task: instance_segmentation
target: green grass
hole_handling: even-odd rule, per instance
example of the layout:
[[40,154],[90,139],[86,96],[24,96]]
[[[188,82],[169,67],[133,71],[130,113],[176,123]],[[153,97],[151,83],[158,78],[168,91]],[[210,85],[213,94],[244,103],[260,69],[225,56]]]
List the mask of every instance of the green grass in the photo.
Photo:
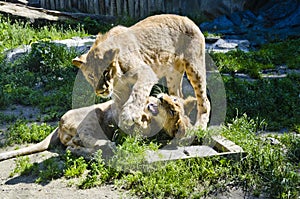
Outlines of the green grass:
[[40,124],[33,123],[29,125],[26,121],[21,120],[17,120],[17,121],[9,126],[8,130],[4,132],[5,140],[6,140],[5,144],[8,145],[18,144],[31,143],[36,143],[41,141],[47,137],[54,129],[55,128],[51,126],[44,123]]
[[0,37],[0,51],[8,50],[17,47],[21,45],[28,45],[34,42],[44,40],[48,41],[53,40],[57,40],[70,38],[74,36],[87,36],[86,32],[80,24],[75,28],[67,27],[62,25],[58,25],[35,27],[28,21],[16,20],[12,20],[8,17],[0,15],[0,30],[1,28]]
[[212,53],[210,54],[215,62],[216,65],[220,71],[220,72],[233,74],[237,72],[247,73],[254,78],[260,78],[261,76],[260,72],[264,69],[273,69],[279,66],[286,65],[290,69],[300,69],[300,52],[299,48],[300,44],[300,39],[291,40],[274,43],[267,44],[263,46],[258,50],[254,51],[251,51],[247,53],[239,50],[235,51],[230,51],[226,53]]
[[233,78],[224,77],[223,79],[225,84],[227,100],[227,120],[238,115],[240,116],[245,113],[252,118],[258,118],[265,121],[267,125],[265,130],[270,130],[274,131],[286,128],[287,129],[293,130],[299,133],[299,129],[296,127],[300,125],[300,103],[299,99],[300,87],[300,75],[293,74],[281,79],[264,79],[253,81],[249,81]]
[[49,42],[41,42],[32,44],[32,51],[28,54],[21,57],[12,63],[1,61],[0,78],[0,100],[1,98],[0,107],[6,107],[11,104],[31,105],[40,108],[42,113],[48,115],[45,119],[45,121],[54,121],[59,119],[67,110],[71,109],[71,96],[73,84],[68,83],[74,81],[78,70],[71,64],[71,60],[79,54],[72,49],[68,49],[65,47],[56,45]]

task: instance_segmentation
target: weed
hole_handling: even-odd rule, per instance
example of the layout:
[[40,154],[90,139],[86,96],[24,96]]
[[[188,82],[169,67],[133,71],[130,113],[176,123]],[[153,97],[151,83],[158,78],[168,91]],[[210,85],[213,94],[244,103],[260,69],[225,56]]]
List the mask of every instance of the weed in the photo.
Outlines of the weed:
[[93,187],[98,186],[118,176],[118,172],[112,168],[106,166],[102,158],[102,153],[100,149],[95,155],[95,158],[91,161],[89,165],[90,167],[89,171],[87,175],[78,185],[79,188],[84,189],[90,188]]
[[43,123],[39,125],[35,123],[28,125],[27,122],[21,120],[17,120],[15,124],[10,125],[8,129],[4,134],[6,139],[6,145],[18,144],[39,142],[46,138],[54,129],[54,127],[52,127],[44,123]]
[[[250,119],[245,115],[240,118],[235,119],[231,124],[222,131],[224,136],[241,146],[247,152],[247,156],[240,162],[234,165],[236,176],[241,182],[244,182],[243,186],[250,191],[260,193],[265,190],[269,197],[274,198],[296,198],[300,195],[298,191],[300,184],[300,175],[296,172],[298,165],[289,161],[289,153],[285,153],[279,145],[272,145],[268,142],[264,142],[256,135],[258,131],[260,123],[256,120]],[[299,144],[295,146],[291,143],[299,143],[299,138],[289,140],[287,145],[293,145],[292,151],[299,151]]]
[[39,165],[38,170],[39,170],[36,181],[34,182],[39,183],[43,183],[59,178],[63,176],[63,172],[65,165],[65,163],[59,158],[61,157],[54,157],[45,160]]
[[224,77],[227,100],[227,120],[236,116],[237,110],[241,115],[245,113],[252,118],[258,118],[266,121],[268,130],[276,130],[286,128],[294,129],[296,124],[298,124],[300,120],[300,103],[299,99],[300,87],[299,76],[294,76],[296,75],[281,79],[265,79],[254,81],[253,82],[231,78]]
[[68,178],[80,177],[84,172],[87,168],[88,165],[87,164],[83,157],[76,158],[72,156],[70,151],[68,150],[66,153],[65,169],[64,174],[65,177]]
[[115,155],[112,160],[109,164],[113,167],[118,171],[132,171],[139,170],[148,169],[148,165],[144,165],[145,158],[145,154],[146,150],[157,150],[159,147],[159,145],[153,142],[148,143],[146,144],[141,137],[137,136],[125,136],[124,139],[123,143],[117,146],[117,150]]
[[10,177],[12,177],[17,174],[26,175],[32,174],[31,172],[32,170],[30,169],[34,166],[33,165],[30,161],[29,157],[20,157],[15,160],[15,165],[16,165],[12,172],[10,173]]

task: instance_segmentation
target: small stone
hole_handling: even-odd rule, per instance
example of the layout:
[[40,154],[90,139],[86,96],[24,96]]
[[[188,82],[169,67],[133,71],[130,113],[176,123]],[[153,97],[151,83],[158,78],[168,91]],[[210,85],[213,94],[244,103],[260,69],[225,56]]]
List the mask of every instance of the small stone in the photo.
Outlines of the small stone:
[[239,45],[235,43],[223,43],[221,44],[216,45],[220,48],[225,49],[234,49]]

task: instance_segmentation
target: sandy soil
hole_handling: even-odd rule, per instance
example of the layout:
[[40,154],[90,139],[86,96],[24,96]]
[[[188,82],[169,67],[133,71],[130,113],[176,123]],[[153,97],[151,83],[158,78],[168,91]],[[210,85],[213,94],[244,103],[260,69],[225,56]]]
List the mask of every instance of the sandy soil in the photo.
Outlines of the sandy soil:
[[[15,159],[9,159],[11,160],[0,161],[0,199],[18,199],[33,198],[54,199],[58,198],[62,199],[73,198],[71,199],[92,198],[106,199],[125,198],[132,198],[129,193],[119,189],[113,185],[104,185],[99,187],[83,190],[77,189],[75,185],[71,186],[68,185],[70,181],[62,177],[58,179],[50,181],[49,183],[43,185],[35,183],[36,177],[32,175],[26,176],[19,176],[9,177],[10,173],[12,172],[15,167]],[[56,156],[58,154],[48,151],[36,154],[29,155],[31,162],[35,162],[39,163],[46,159]],[[0,147],[0,152],[4,152],[4,149]],[[12,148],[9,148],[10,151]]]

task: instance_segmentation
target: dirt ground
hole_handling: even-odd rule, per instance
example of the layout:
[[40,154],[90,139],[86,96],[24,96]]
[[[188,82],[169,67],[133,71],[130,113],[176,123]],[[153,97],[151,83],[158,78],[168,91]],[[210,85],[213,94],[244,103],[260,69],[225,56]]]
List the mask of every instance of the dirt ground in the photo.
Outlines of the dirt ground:
[[[0,161],[0,199],[22,199],[29,198],[58,199],[66,199],[73,198],[71,199],[94,198],[104,199],[127,198],[134,198],[129,193],[118,188],[113,185],[104,185],[99,187],[83,190],[78,189],[75,185],[71,186],[68,185],[70,181],[69,181],[63,177],[51,181],[47,184],[43,184],[43,185],[35,183],[36,177],[31,175],[27,176],[19,176],[9,177],[10,173],[12,172],[15,167],[15,159],[9,159],[11,160]],[[39,163],[46,159],[50,158],[57,155],[56,153],[46,151],[41,153],[35,154],[29,156],[31,161]],[[0,148],[0,153],[9,149]],[[13,148],[9,148],[10,151]]]

